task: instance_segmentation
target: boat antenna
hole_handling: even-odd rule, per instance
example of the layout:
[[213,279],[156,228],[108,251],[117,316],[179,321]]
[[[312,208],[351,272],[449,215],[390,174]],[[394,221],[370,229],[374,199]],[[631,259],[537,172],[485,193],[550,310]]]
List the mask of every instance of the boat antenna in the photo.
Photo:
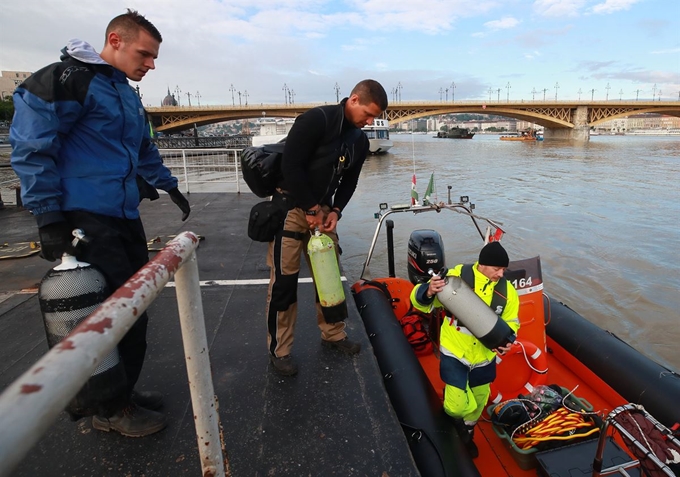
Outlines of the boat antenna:
[[412,152],[413,175],[412,182],[412,205],[418,205],[418,198],[416,188],[416,171],[415,156],[414,133],[414,123],[412,118],[411,123],[411,130]]
[[411,131],[412,151],[412,156],[413,168],[414,176],[416,171],[415,158],[415,150],[414,139],[413,134],[414,136],[414,131],[413,118],[411,121]]

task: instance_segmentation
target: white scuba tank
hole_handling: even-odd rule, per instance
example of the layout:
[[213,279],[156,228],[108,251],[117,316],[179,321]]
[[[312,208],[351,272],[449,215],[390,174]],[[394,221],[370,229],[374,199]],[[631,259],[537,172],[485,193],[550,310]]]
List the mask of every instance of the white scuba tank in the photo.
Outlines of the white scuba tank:
[[[49,270],[40,283],[38,297],[49,348],[54,347],[108,298],[110,292],[103,274],[89,263],[78,261],[73,255],[63,254],[61,263]],[[68,405],[67,410],[73,418],[98,414],[101,406],[107,402],[119,399],[125,385],[125,373],[117,348],[104,358],[81,390]],[[84,237],[81,231],[74,231],[74,248]]]
[[316,288],[324,318],[327,323],[335,323],[347,319],[347,309],[345,296],[333,240],[327,235],[320,233],[317,229],[310,239],[307,248],[313,273]]
[[445,281],[445,286],[436,296],[444,307],[486,347],[491,350],[515,341],[515,334],[506,322],[501,319],[459,276],[446,276]]

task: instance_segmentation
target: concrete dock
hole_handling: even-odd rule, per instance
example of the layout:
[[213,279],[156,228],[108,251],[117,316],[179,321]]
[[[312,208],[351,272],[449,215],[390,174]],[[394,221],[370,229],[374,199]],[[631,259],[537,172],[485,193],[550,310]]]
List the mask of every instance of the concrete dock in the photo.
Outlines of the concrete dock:
[[[418,475],[400,425],[391,407],[365,329],[346,286],[350,314],[347,324],[349,336],[362,344],[362,352],[353,358],[321,346],[313,305],[314,292],[312,283],[300,283],[298,293],[300,307],[293,353],[301,367],[298,376],[283,378],[274,373],[268,361],[264,310],[269,270],[266,264],[266,244],[251,241],[246,234],[249,209],[260,199],[249,193],[192,193],[189,198],[193,209],[190,218],[182,224],[179,211],[165,194],[155,202],[144,201],[140,208],[148,238],[161,237],[163,241],[185,229],[204,236],[197,253],[202,291],[213,378],[230,471],[233,476],[364,476],[394,477]],[[167,286],[149,310],[148,352],[138,389],[161,391],[166,397],[164,410],[170,423],[162,432],[145,438],[129,438],[92,429],[90,418],[72,422],[64,412],[11,475],[16,476],[202,476],[184,359],[174,288]],[[26,258],[0,259],[0,392],[48,351],[36,293],[39,281],[52,264],[35,255]],[[26,210],[8,207],[0,211],[0,243],[32,242],[39,238],[33,217]],[[300,277],[310,277],[306,268]]]

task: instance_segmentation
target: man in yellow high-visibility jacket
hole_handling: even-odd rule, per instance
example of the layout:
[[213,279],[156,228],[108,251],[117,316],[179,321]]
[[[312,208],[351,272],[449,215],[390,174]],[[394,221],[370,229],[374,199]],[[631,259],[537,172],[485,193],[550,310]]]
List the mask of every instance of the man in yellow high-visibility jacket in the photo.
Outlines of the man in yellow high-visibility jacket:
[[[474,428],[490,395],[490,384],[496,377],[496,353],[502,354],[510,349],[510,344],[493,350],[488,349],[466,328],[455,317],[447,316],[443,321],[440,332],[440,376],[446,384],[444,394],[444,411],[455,419],[457,429],[465,445],[473,458],[478,456],[478,450],[473,441]],[[493,311],[516,333],[520,326],[518,315],[519,309],[519,300],[517,292],[511,283],[502,276],[508,266],[509,260],[507,253],[499,242],[490,242],[481,249],[478,262],[472,265],[460,264],[448,271],[447,276],[460,276]],[[443,306],[435,296],[445,287],[445,278],[435,275],[429,282],[417,285],[411,293],[411,302],[418,310],[428,313],[435,308]]]

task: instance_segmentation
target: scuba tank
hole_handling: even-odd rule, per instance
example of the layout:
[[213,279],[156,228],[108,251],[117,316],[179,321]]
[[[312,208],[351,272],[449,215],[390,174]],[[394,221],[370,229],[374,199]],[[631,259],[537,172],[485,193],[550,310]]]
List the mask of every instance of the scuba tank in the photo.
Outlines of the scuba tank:
[[345,320],[348,315],[346,301],[338,264],[334,243],[330,237],[321,233],[317,229],[310,239],[307,247],[317,292],[325,321],[329,323],[335,323]]
[[[111,295],[104,275],[93,266],[88,263],[78,261],[74,256],[64,253],[60,264],[49,270],[40,283],[38,297],[49,348],[54,347]],[[110,406],[118,406],[120,401],[125,395],[127,385],[125,371],[116,347],[108,356],[104,357],[84,386],[68,405],[66,409],[72,419],[76,420],[82,417],[98,414],[106,415]],[[80,241],[87,241],[81,230],[77,229],[73,231],[75,238],[72,244],[75,249]]]
[[445,287],[437,294],[437,298],[446,309],[454,316],[485,346],[489,349],[493,349],[515,341],[515,335],[509,325],[504,321],[458,276],[445,276]]

